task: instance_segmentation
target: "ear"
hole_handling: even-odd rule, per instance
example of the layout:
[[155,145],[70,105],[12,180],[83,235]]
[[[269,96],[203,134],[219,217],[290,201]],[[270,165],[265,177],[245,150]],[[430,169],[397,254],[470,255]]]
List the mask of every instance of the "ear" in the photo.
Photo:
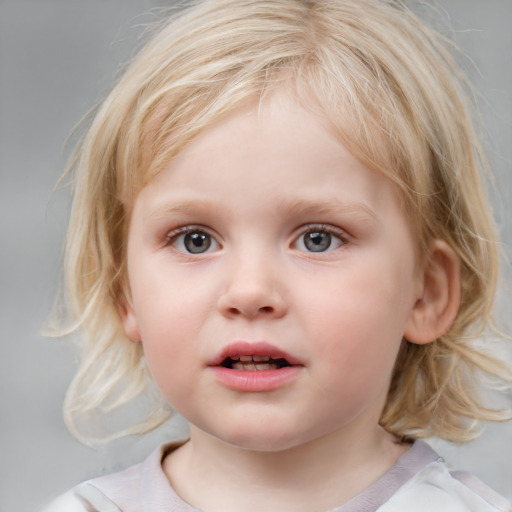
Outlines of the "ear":
[[120,317],[124,332],[130,341],[138,343],[141,342],[141,336],[136,315],[132,305],[128,301],[126,298],[123,298],[120,305]]
[[448,331],[455,319],[460,305],[460,261],[453,249],[446,243],[440,240],[436,240],[431,243],[429,256],[421,275],[421,296],[416,300],[404,332],[404,338],[415,344],[425,344],[433,341]]

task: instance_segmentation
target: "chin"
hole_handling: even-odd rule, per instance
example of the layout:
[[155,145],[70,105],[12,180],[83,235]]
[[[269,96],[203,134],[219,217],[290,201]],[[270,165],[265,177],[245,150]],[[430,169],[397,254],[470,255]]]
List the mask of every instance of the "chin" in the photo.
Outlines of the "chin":
[[290,428],[277,428],[268,424],[259,426],[260,428],[253,426],[249,428],[236,428],[229,432],[217,433],[212,433],[213,436],[226,443],[235,447],[251,451],[259,452],[272,453],[286,451],[305,444],[313,440],[313,437],[303,436],[299,435],[296,431]]

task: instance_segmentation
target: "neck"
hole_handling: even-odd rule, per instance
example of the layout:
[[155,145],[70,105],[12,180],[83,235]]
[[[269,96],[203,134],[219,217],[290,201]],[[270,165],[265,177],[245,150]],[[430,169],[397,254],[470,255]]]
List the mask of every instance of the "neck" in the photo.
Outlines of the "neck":
[[361,436],[361,432],[336,431],[310,442],[281,451],[266,452],[240,448],[226,443],[192,427],[190,441],[164,461],[164,469],[175,490],[183,499],[204,512],[257,511],[265,510],[269,512],[276,510],[301,512],[324,511],[340,505],[357,495],[387,471],[406,450],[380,427],[374,428],[370,434]]

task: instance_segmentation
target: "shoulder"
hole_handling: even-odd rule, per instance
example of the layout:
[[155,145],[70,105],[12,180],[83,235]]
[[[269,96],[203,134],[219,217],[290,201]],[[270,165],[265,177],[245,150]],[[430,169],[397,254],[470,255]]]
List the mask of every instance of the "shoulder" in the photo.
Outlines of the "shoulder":
[[40,512],[122,512],[117,506],[99,490],[88,482],[86,482],[77,486],[60,496]]
[[151,512],[169,512],[170,510],[189,511],[195,512],[193,508],[182,502],[170,485],[162,469],[161,463],[164,457],[183,443],[171,443],[161,447],[153,452],[146,460],[117,473],[110,474],[84,482],[61,496],[41,512],[140,512],[140,510],[151,510]]
[[401,511],[430,512],[434,510],[441,510],[445,512],[512,512],[512,503],[497,493],[470,473],[457,471],[450,471],[443,460],[439,458],[426,466],[396,492],[383,506],[378,509],[379,512],[397,512]]

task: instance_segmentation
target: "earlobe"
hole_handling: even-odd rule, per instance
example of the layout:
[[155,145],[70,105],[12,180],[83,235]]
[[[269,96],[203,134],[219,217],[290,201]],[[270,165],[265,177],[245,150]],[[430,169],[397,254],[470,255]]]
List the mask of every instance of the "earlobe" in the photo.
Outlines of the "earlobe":
[[120,316],[123,329],[126,335],[130,341],[137,343],[141,342],[141,337],[139,328],[138,323],[135,312],[132,305],[124,298],[121,303],[120,310]]
[[404,338],[413,343],[420,344],[425,344],[433,341],[448,331],[456,318],[460,303],[460,261],[454,250],[445,242],[440,240],[435,240],[430,247],[429,257],[422,273],[422,284],[421,297],[418,298],[413,306],[409,320],[404,331]]

